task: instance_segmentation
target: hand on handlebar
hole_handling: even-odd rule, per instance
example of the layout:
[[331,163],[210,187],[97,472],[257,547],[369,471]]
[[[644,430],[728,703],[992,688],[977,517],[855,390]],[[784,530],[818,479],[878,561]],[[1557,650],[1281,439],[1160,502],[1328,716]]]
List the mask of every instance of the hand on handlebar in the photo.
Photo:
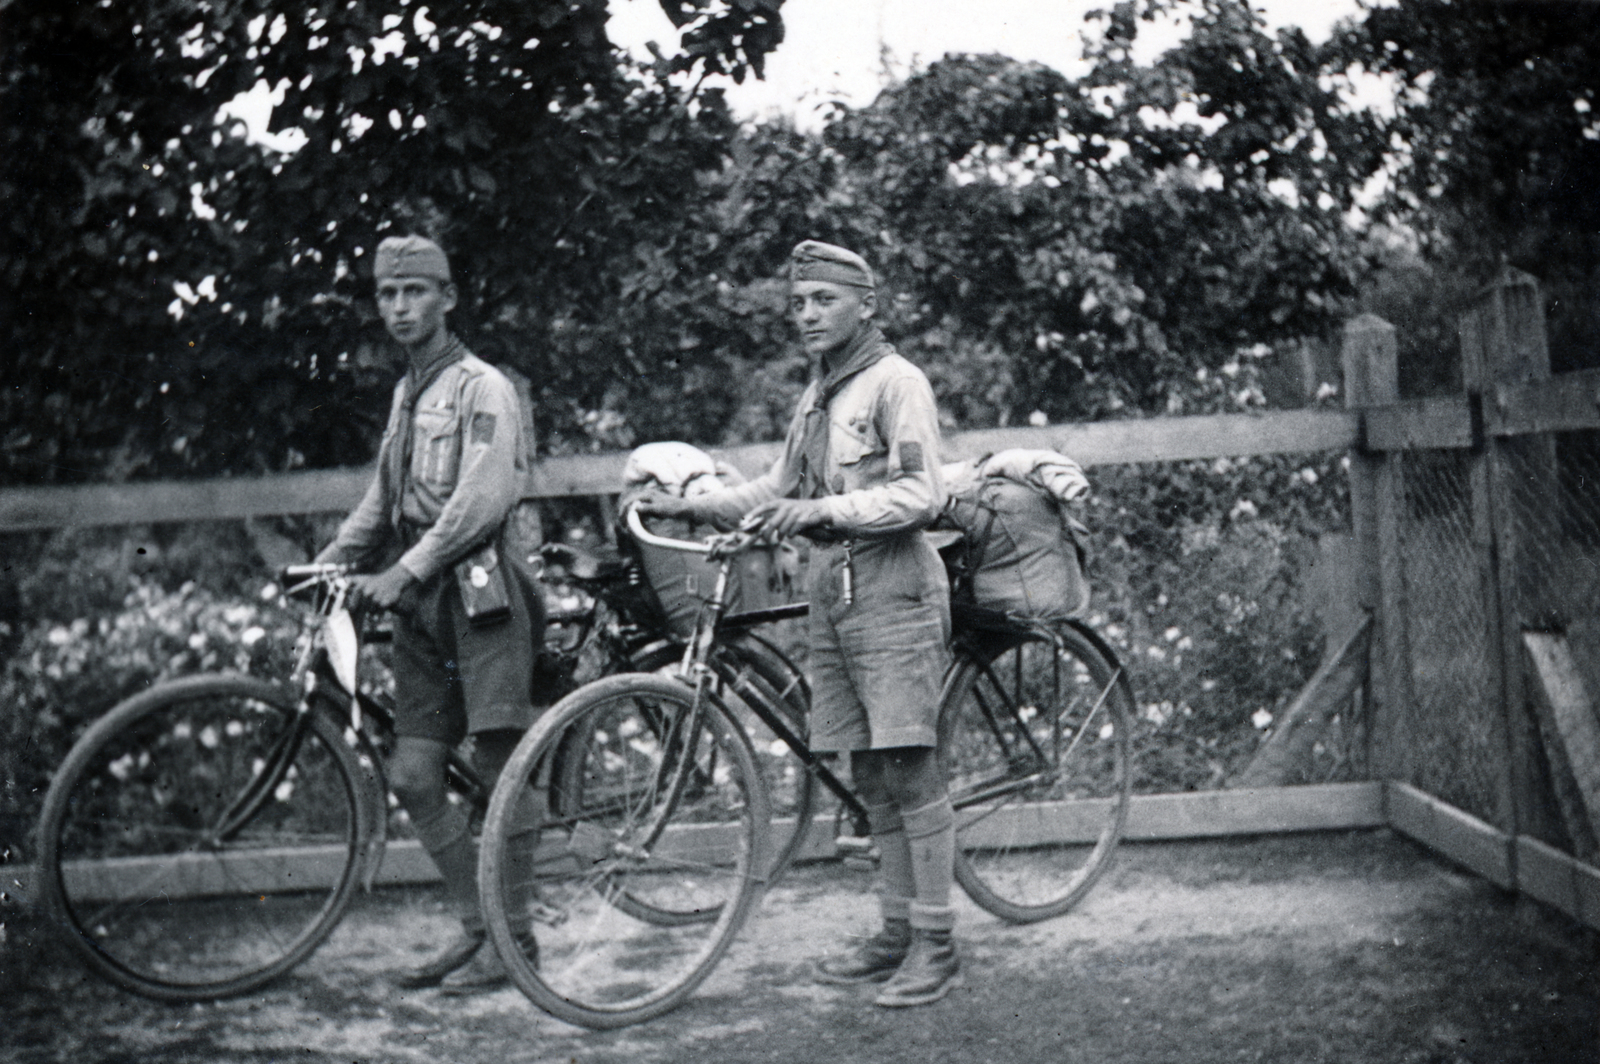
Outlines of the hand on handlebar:
[[347,600],[352,609],[359,610],[369,609],[392,610],[399,604],[403,595],[416,580],[413,574],[403,566],[398,563],[380,573],[354,576],[350,578],[350,587]]
[[760,504],[747,513],[739,527],[741,531],[772,535],[781,538],[829,523],[829,516],[822,502],[815,499],[802,500],[782,498],[768,501]]

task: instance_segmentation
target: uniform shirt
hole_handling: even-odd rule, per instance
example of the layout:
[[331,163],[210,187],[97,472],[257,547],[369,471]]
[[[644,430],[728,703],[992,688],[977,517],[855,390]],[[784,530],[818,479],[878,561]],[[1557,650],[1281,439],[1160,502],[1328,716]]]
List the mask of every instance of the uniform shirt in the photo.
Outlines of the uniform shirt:
[[[940,442],[937,410],[932,390],[921,370],[894,351],[874,328],[865,338],[886,348],[875,361],[840,382],[827,406],[828,448],[823,478],[829,492],[818,497],[832,530],[845,538],[878,539],[926,528],[944,508],[946,496],[940,472]],[[814,406],[823,383],[814,380],[804,393],[788,429],[783,453],[769,472],[752,481],[696,500],[699,508],[709,516],[731,523],[762,501],[796,493],[801,477],[806,412]]]
[[393,516],[397,511],[405,522],[426,530],[398,561],[419,580],[428,580],[485,540],[500,527],[520,495],[520,466],[525,463],[520,410],[514,385],[498,370],[469,353],[442,371],[420,395],[412,420],[412,445],[409,466],[402,483],[395,483],[396,449],[401,446],[410,373],[396,386],[373,480],[362,501],[342,525],[328,555],[337,558],[356,558],[383,547],[394,533]]

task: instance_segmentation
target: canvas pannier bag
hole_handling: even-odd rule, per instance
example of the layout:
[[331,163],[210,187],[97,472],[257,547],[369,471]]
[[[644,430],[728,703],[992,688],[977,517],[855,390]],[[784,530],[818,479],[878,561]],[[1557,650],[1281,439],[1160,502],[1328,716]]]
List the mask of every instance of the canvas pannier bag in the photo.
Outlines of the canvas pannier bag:
[[[640,544],[622,530],[618,538],[640,566],[656,617],[681,639],[691,635],[700,609],[713,596],[720,563],[708,561],[704,555]],[[682,442],[644,444],[631,453],[623,473],[624,489],[620,502],[625,506],[640,495],[651,491],[689,498],[743,483],[744,478],[731,467],[715,461],[709,454]],[[793,602],[796,585],[796,550],[786,543],[744,551],[734,559],[725,613],[768,608]],[[644,517],[645,526],[659,536],[697,541],[717,530],[710,526],[674,518]]]
[[1054,451],[1008,450],[975,462],[953,463],[942,467],[950,499],[938,527],[959,531],[962,538],[943,552],[951,570],[953,595],[959,599],[1032,619],[1082,615],[1089,605],[1090,591],[1083,569],[1085,527],[1069,514],[1066,504],[1087,494],[1089,484],[1075,461]]

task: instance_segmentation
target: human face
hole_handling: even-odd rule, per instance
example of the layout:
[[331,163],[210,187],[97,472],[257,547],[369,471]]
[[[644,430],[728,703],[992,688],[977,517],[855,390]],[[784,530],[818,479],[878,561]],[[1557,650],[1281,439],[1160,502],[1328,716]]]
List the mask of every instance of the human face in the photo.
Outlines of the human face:
[[389,333],[398,343],[409,349],[424,347],[443,335],[446,315],[455,308],[457,299],[455,285],[423,277],[382,278],[377,284],[377,306]]
[[827,281],[792,281],[789,302],[790,314],[798,329],[806,351],[813,356],[827,356],[842,349],[855,339],[875,311],[875,295],[869,290]]

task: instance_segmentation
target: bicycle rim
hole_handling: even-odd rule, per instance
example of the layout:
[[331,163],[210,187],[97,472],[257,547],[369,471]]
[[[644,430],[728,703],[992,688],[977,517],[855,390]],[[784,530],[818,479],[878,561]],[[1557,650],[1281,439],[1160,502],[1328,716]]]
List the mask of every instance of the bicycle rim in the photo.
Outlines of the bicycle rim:
[[1131,688],[1114,663],[1090,640],[1068,625],[1035,627],[963,649],[940,710],[940,750],[948,774],[957,827],[956,879],[978,905],[1008,922],[1030,922],[1061,914],[1077,903],[1106,869],[1120,838],[1130,796]]
[[[554,706],[522,741],[498,781],[485,823],[480,859],[480,889],[491,935],[517,985],[541,1008],[568,1022],[596,1028],[620,1027],[659,1015],[678,1005],[710,974],[760,897],[769,815],[765,789],[747,741],[720,701],[704,697],[697,715],[693,688],[670,678],[638,674],[605,678],[582,688]],[[549,807],[537,830],[529,822],[529,808]]]
[[41,823],[41,848],[47,903],[89,965],[126,989],[164,1000],[208,999],[246,992],[299,964],[333,929],[347,905],[358,869],[362,826],[359,764],[336,724],[317,716],[302,718],[282,690],[245,677],[204,676],[167,683],[123,703],[91,727],[70,752],[48,793]]

